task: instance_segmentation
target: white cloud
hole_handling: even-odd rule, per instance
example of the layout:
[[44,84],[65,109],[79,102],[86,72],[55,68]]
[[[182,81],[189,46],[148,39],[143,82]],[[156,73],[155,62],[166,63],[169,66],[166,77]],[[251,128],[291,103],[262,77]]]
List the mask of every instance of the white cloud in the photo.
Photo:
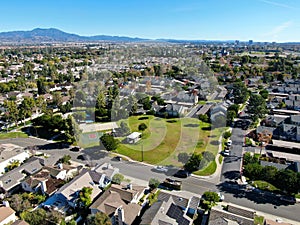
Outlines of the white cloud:
[[260,1],[270,5],[277,6],[283,8],[292,9],[296,9],[296,8],[289,5],[277,2],[266,0],[260,0]]
[[283,31],[292,26],[293,22],[292,21],[288,21],[283,23],[275,27],[269,32],[264,34],[263,37],[266,38],[273,39],[274,41],[279,38],[277,37],[284,32]]

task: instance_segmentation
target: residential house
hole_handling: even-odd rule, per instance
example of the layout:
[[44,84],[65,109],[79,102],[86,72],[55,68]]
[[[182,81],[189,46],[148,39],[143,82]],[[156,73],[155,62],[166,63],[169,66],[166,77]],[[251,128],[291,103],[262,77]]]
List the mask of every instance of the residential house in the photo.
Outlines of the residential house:
[[17,161],[21,163],[26,159],[30,157],[30,152],[25,150],[21,147],[16,145],[10,144],[0,144],[0,175],[6,172],[7,168],[8,165],[15,161]]
[[23,181],[22,181],[21,185],[24,191],[31,192],[36,192],[40,191],[45,194],[49,196],[51,195],[60,188],[63,184],[66,177],[66,170],[62,170],[54,168],[48,167],[43,167],[43,169],[39,172],[29,177]]
[[93,171],[101,176],[99,180],[99,185],[101,188],[105,188],[106,187],[111,183],[112,179],[115,174],[119,173],[119,169],[114,167],[109,163],[103,163],[103,164],[96,166]]
[[15,211],[11,208],[8,206],[3,205],[1,206],[0,207],[0,225],[5,225],[15,221],[16,219],[17,221],[17,218],[15,214]]
[[145,213],[142,217],[141,225],[154,225],[158,224],[173,225],[191,225],[194,221],[186,215],[179,206],[177,206],[173,201],[171,197],[167,202],[160,200],[159,200],[152,205]]
[[215,224],[222,225],[252,225],[254,224],[254,220],[255,212],[241,207],[234,206],[230,204],[226,210],[220,205],[214,206],[211,210],[209,217],[209,221],[208,225],[217,225]]
[[77,202],[79,193],[82,189],[84,187],[88,187],[92,188],[91,200],[95,199],[102,191],[99,185],[99,180],[100,182],[101,175],[96,172],[91,170],[83,169],[80,174],[73,179],[73,180],[68,183],[64,185],[53,195],[49,198],[48,198],[44,204],[45,205],[50,205],[48,206],[54,205],[58,202],[60,206],[64,206],[64,207],[68,206],[73,207],[73,208],[77,206]]
[[128,225],[133,223],[136,218],[140,213],[142,207],[137,203],[143,195],[145,188],[146,187],[129,185],[126,187],[119,185],[114,184],[90,206],[91,214],[95,214],[98,212],[102,212],[106,214],[111,218],[112,224],[121,224]]
[[26,176],[28,176],[32,175],[36,173],[42,169],[42,166],[39,159],[35,157],[31,157],[33,158],[28,159],[25,163],[18,167],[6,173],[2,176],[0,178],[0,187],[1,187],[6,191],[12,192],[14,189],[18,187],[22,180],[26,178]]
[[22,220],[16,220],[15,222],[10,225],[29,225],[26,221]]

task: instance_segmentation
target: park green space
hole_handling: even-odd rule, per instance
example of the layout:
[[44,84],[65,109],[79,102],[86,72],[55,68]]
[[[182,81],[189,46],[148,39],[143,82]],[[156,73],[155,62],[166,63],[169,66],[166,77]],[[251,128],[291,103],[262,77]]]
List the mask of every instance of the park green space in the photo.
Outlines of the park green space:
[[[123,144],[122,142],[125,138],[119,138],[122,144],[119,145],[116,152],[129,157],[134,160],[141,161],[143,156],[143,161],[148,163],[164,165],[183,166],[183,164],[178,161],[178,154],[185,152],[189,154],[196,153],[200,153],[204,151],[209,151],[216,155],[218,151],[218,141],[222,131],[220,128],[211,130],[210,124],[202,122],[197,119],[189,118],[183,118],[167,119],[150,116],[132,116],[126,120],[131,130],[131,132],[138,131],[139,124],[144,123],[149,127],[143,132],[141,140],[135,144]],[[212,163],[208,165],[208,171],[203,172],[207,174],[217,166]]]
[[0,139],[4,139],[15,138],[26,138],[29,136],[25,133],[21,132],[9,132],[7,133],[0,133]]

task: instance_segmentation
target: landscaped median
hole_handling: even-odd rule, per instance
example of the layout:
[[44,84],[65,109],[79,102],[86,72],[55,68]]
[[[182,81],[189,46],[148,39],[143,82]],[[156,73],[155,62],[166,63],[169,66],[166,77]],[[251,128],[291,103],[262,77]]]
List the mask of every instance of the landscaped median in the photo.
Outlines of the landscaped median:
[[[141,123],[146,123],[147,129],[143,131],[141,140],[134,144],[126,144],[124,141],[125,137],[118,138],[121,142],[116,151],[118,153],[127,156],[136,161],[143,161],[151,164],[170,165],[181,167],[186,163],[186,156],[190,156],[194,153],[200,154],[205,151],[209,152],[216,156],[219,149],[219,139],[222,132],[222,128],[211,129],[210,124],[202,122],[197,119],[189,118],[183,118],[167,119],[146,115],[141,116],[133,116],[124,121],[129,125],[131,132],[141,132],[138,128]],[[217,166],[215,160],[207,162],[203,169],[194,173],[198,175],[210,175],[215,172]]]
[[6,133],[1,133],[0,135],[0,139],[4,139],[15,138],[26,138],[29,136],[25,133],[21,132],[10,132]]

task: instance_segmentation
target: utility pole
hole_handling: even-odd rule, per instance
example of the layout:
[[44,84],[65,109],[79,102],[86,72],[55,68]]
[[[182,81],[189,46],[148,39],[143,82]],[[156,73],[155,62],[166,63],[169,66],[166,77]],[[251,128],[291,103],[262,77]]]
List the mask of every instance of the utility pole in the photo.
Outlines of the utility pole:
[[142,161],[143,163],[144,159],[143,148],[143,144],[142,143],[141,147]]

